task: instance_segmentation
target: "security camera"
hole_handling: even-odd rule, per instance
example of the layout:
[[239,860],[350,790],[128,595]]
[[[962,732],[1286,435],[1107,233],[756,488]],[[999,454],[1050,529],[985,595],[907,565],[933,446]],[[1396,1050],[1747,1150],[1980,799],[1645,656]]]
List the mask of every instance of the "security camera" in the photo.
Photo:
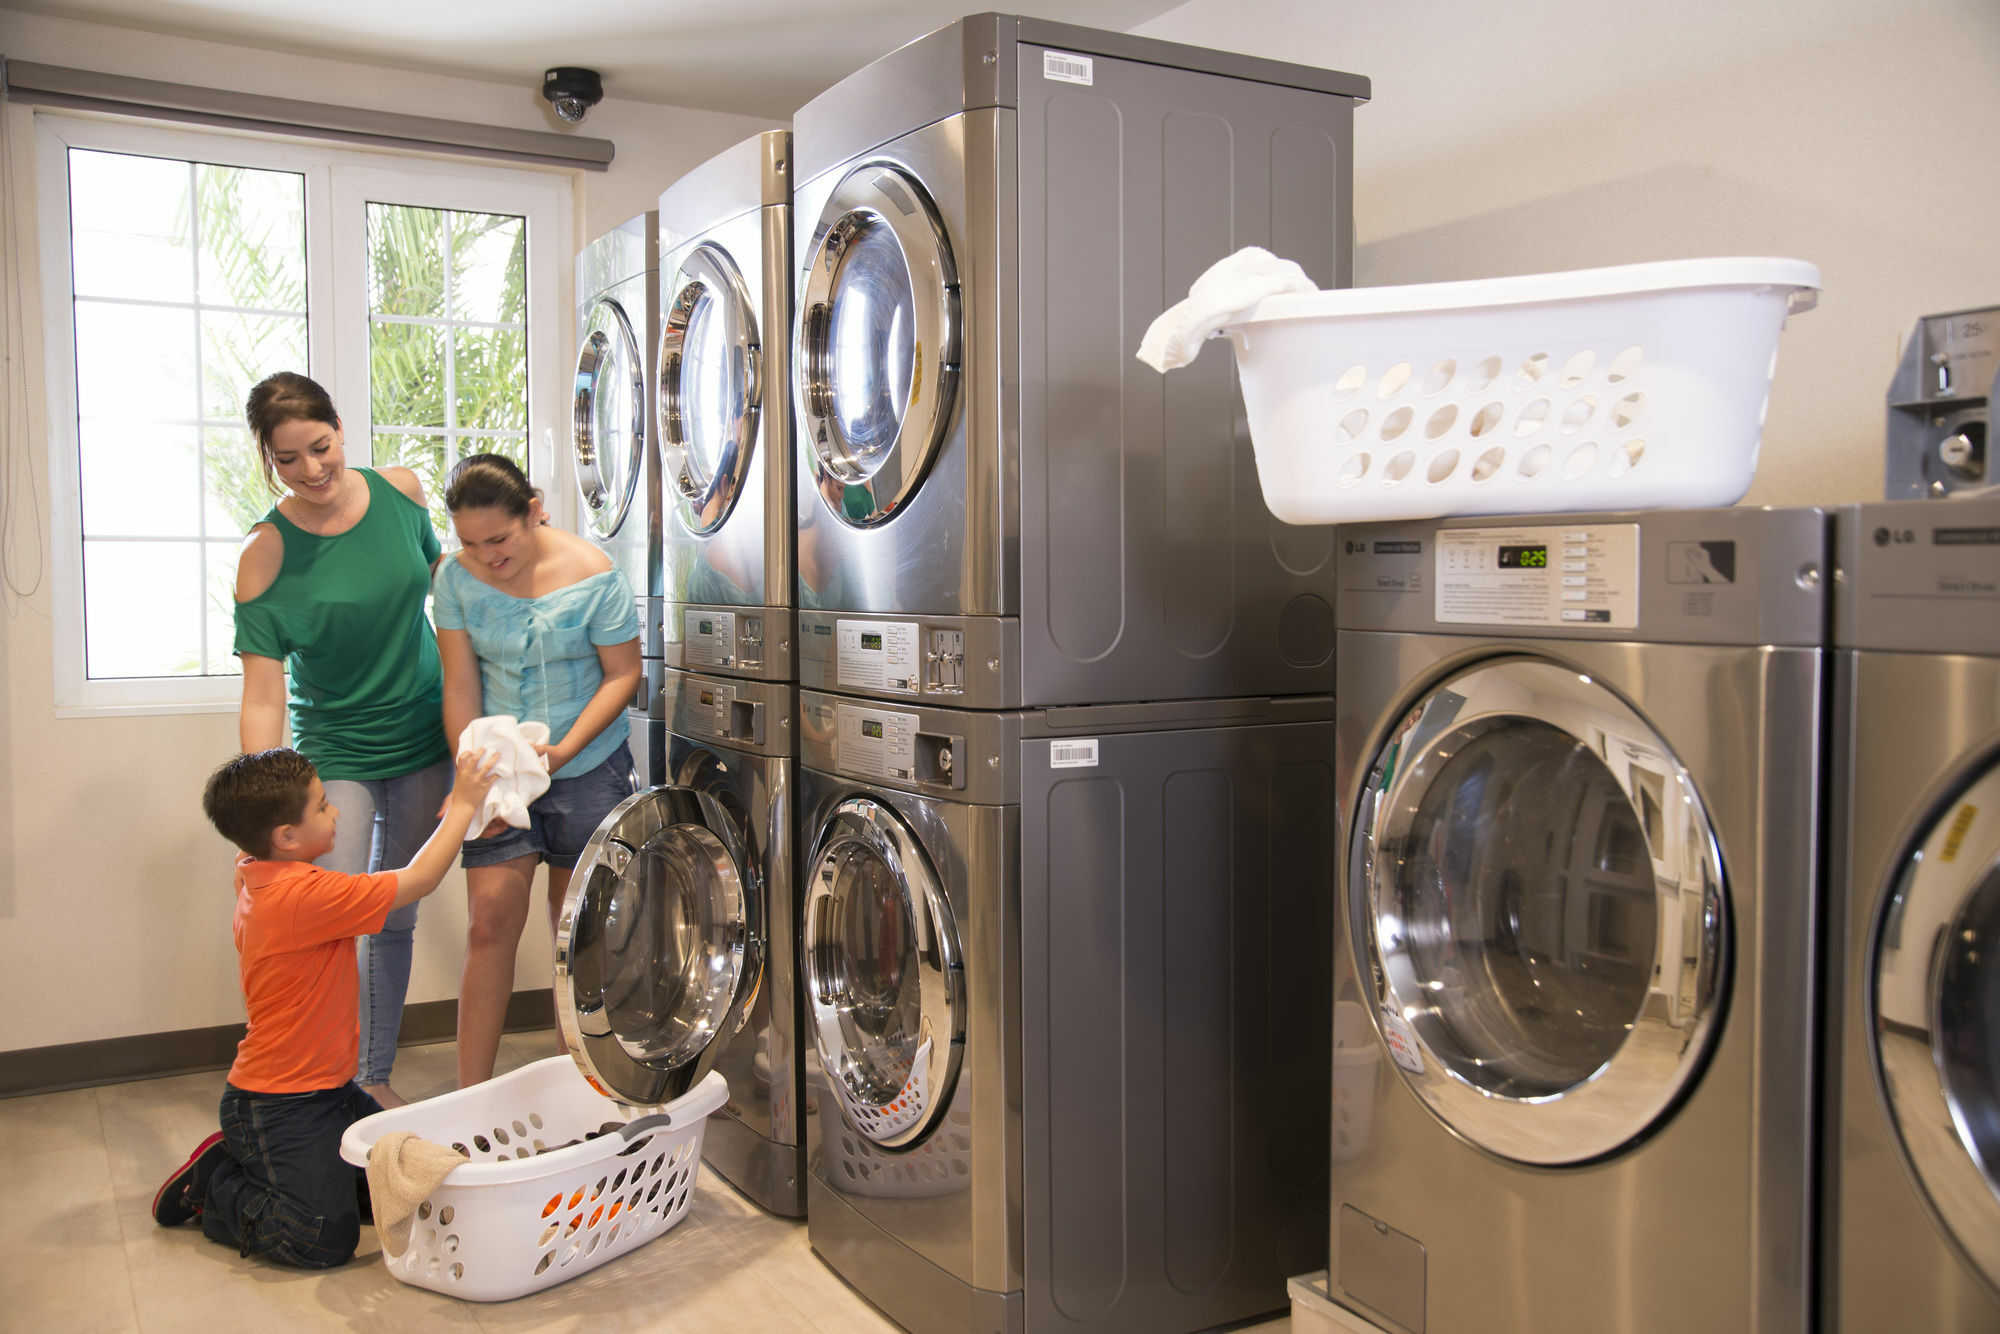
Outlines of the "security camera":
[[588,110],[603,98],[602,80],[597,72],[588,68],[558,67],[546,71],[540,94],[551,103],[559,116],[568,122],[580,122]]

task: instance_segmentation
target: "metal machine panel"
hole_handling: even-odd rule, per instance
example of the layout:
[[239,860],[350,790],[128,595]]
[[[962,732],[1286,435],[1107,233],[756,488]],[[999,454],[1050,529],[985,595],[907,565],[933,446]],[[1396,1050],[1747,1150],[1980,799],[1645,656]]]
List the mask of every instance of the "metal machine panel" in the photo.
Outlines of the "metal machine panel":
[[1884,502],[1842,508],[1835,519],[1837,565],[1833,642],[1840,647],[1919,653],[1962,653],[2000,655],[2000,498],[1933,503],[1918,501]]

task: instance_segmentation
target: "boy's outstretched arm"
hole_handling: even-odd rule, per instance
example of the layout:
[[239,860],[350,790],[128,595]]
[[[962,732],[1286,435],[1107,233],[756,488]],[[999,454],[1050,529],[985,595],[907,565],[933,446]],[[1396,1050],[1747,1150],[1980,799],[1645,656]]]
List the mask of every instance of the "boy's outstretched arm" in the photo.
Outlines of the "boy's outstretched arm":
[[398,908],[432,893],[449,870],[475,816],[494,782],[500,757],[482,749],[457,756],[455,782],[439,826],[408,865],[398,871],[397,891],[393,907]]

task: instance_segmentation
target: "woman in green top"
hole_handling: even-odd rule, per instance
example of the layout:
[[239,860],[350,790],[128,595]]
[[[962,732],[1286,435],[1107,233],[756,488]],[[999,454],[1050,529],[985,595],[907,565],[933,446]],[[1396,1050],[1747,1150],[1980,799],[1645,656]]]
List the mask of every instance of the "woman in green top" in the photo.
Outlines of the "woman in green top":
[[[293,743],[315,766],[332,802],[347,817],[322,866],[348,873],[405,865],[428,836],[453,779],[450,752],[442,726],[442,681],[436,639],[424,611],[430,573],[441,552],[416,475],[405,468],[348,469],[339,417],[324,389],[307,377],[289,372],[270,375],[249,394],[245,415],[259,447],[267,485],[288,492],[250,531],[237,570],[235,644],[244,677],[239,729],[244,752],[282,746],[288,712]],[[361,1057],[355,1080],[387,1107],[403,1103],[388,1087],[410,971],[417,903],[391,913],[381,933],[359,940]]]

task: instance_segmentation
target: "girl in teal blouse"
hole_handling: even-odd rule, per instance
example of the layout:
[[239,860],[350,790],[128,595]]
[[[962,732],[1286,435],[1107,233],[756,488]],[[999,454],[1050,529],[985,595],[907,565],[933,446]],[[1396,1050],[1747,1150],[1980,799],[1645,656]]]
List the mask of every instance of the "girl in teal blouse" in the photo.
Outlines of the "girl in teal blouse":
[[454,743],[475,717],[501,715],[548,724],[551,789],[531,805],[527,830],[496,822],[463,850],[471,922],[458,1011],[458,1077],[461,1088],[491,1078],[537,865],[548,864],[548,913],[553,927],[582,848],[607,814],[634,789],[626,714],[641,677],[635,591],[600,548],[573,534],[547,526],[538,497],[516,465],[502,456],[478,453],[456,464],[447,481],[446,504],[463,549],[440,564],[433,581],[433,604],[444,674],[444,727]]

